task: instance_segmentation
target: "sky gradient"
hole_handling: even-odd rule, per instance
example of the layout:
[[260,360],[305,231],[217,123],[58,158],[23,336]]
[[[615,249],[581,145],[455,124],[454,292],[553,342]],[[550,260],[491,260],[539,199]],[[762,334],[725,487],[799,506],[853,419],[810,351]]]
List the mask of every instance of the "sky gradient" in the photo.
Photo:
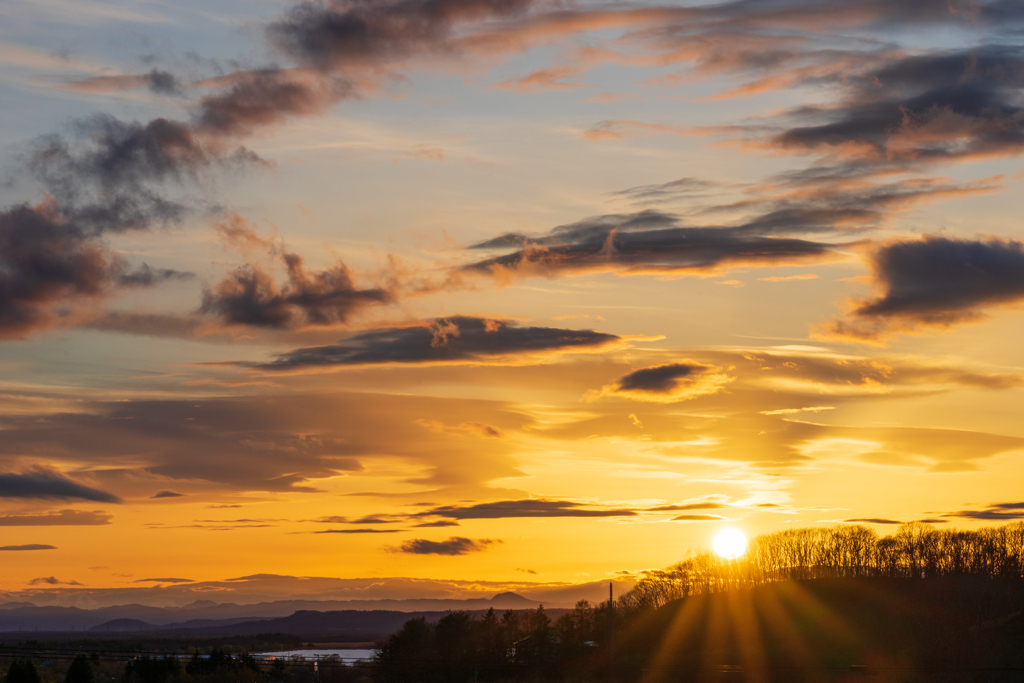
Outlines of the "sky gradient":
[[1007,0],[737,0],[713,4],[523,0],[125,1],[9,0],[0,7],[0,102],[4,181],[0,186],[0,599],[56,604],[184,604],[196,599],[476,597],[509,589],[563,597],[565,586],[620,579],[677,561],[727,526],[751,535],[791,527],[856,521],[884,532],[903,520],[968,527],[1024,518],[1024,357],[1024,244],[1019,223],[1024,143],[1024,6]]

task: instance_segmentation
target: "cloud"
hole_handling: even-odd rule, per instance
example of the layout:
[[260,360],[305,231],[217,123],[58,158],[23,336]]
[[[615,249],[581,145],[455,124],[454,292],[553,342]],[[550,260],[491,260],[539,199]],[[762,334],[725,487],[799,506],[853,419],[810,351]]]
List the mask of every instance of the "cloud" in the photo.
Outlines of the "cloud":
[[896,60],[852,79],[845,77],[852,85],[846,102],[835,108],[808,107],[790,113],[797,118],[821,118],[827,121],[816,125],[792,127],[772,141],[781,150],[815,151],[823,148],[836,149],[859,163],[888,165],[944,162],[972,158],[1017,155],[1024,147],[1024,109],[1018,105],[1017,94],[1024,81],[1024,51],[1019,46],[989,45],[980,48],[948,51],[933,51]]
[[0,473],[0,498],[46,499],[67,500],[83,500],[110,503],[122,503],[121,499],[113,494],[79,484],[54,471],[38,467],[20,474],[10,473]]
[[270,25],[267,32],[272,43],[300,63],[322,70],[344,70],[352,67],[381,66],[402,61],[417,55],[451,54],[456,50],[453,40],[459,27],[467,23],[515,17],[522,14],[531,4],[530,0],[442,0],[438,3],[427,0],[391,0],[370,4],[354,4],[337,0],[322,2],[303,2],[290,9],[285,16]]
[[38,585],[42,584],[49,585],[62,585],[81,586],[82,584],[76,581],[62,581],[53,576],[47,577],[39,577],[28,581],[29,585]]
[[765,415],[769,416],[774,415],[784,415],[795,414],[803,412],[814,412],[812,413],[822,412],[835,409],[835,406],[810,406],[812,407],[791,408],[763,411],[759,411],[761,415]]
[[903,523],[902,521],[884,518],[852,518],[843,520],[844,522],[853,523],[861,523],[885,525],[898,525]]
[[664,135],[687,136],[696,134],[697,130],[692,127],[661,124],[640,121],[635,119],[616,119],[601,121],[580,133],[581,138],[592,141],[611,140],[618,140],[633,135]]
[[1013,502],[1009,503],[997,503],[989,504],[985,509],[977,510],[963,510],[947,513],[942,516],[976,520],[992,521],[1024,519],[1024,502]]
[[56,200],[63,216],[89,235],[144,228],[156,222],[179,220],[189,209],[188,197],[168,198],[165,183],[208,181],[210,172],[218,168],[233,168],[254,162],[257,158],[245,149],[227,150],[202,138],[188,124],[163,118],[154,119],[146,123],[121,121],[110,116],[99,115],[73,123],[71,137],[52,135],[41,137],[33,143],[26,163],[32,174]]
[[0,546],[0,551],[24,551],[57,549],[57,547],[55,546],[43,544],[26,544],[24,545],[14,545]]
[[595,400],[601,396],[621,396],[641,401],[656,402],[672,402],[683,401],[719,392],[735,378],[716,372],[719,368],[689,360],[673,363],[644,368],[634,371],[603,387],[600,392],[592,392],[589,396],[589,400]]
[[369,392],[305,391],[285,394],[263,392],[250,396],[196,396],[180,399],[80,400],[72,413],[35,408],[0,413],[0,462],[21,462],[27,454],[40,453],[90,469],[103,490],[130,491],[133,498],[147,498],[159,487],[188,487],[190,498],[207,499],[216,492],[265,491],[316,493],[324,489],[320,481],[363,470],[363,459],[398,458],[408,464],[403,470],[406,482],[434,486],[479,486],[494,479],[522,476],[512,457],[512,439],[489,439],[485,450],[476,438],[456,439],[427,431],[414,422],[418,419],[471,419],[500,427],[521,425],[521,414],[499,401],[471,402],[445,398]]
[[511,90],[523,92],[537,92],[574,90],[585,86],[582,81],[583,75],[581,69],[569,66],[537,69],[524,76],[516,76],[496,84],[492,87],[503,90]]
[[[187,124],[160,118],[145,123],[121,121],[109,116],[99,115],[74,122],[68,135],[46,135],[31,142],[23,162],[29,176],[39,183],[47,198],[37,205],[19,204],[0,212],[0,337],[20,337],[43,327],[76,322],[71,314],[76,306],[87,306],[126,288],[144,287],[192,276],[172,269],[157,269],[145,264],[135,268],[102,240],[105,235],[150,229],[153,225],[181,221],[197,203],[187,190],[193,190],[217,168],[234,168],[252,163],[256,157],[243,149],[229,151],[201,140]],[[173,195],[167,188],[177,185],[183,191]]]
[[489,438],[502,439],[509,438],[506,433],[494,426],[475,421],[469,421],[450,427],[439,421],[417,420],[416,423],[425,428],[436,433],[449,434],[461,436],[467,433],[473,434],[482,438]]
[[624,517],[635,516],[639,513],[631,509],[599,507],[569,501],[537,499],[511,500],[461,506],[455,505],[434,507],[410,516],[414,518],[437,517],[459,520],[478,519],[535,518],[576,517],[590,518],[599,517]]
[[693,177],[684,177],[676,180],[658,184],[643,185],[609,193],[612,197],[619,197],[645,203],[670,200],[698,195],[717,187],[720,183]]
[[687,514],[674,516],[671,521],[720,521],[728,518],[717,515]]
[[893,241],[877,249],[870,257],[875,285],[881,294],[874,298],[855,302],[846,320],[836,321],[823,327],[821,333],[867,341],[875,341],[891,333],[911,331],[919,327],[940,329],[984,318],[989,309],[1024,301],[1024,243],[994,238],[986,240],[971,240],[926,236],[920,239]]
[[311,532],[317,534],[382,534],[399,533],[403,531],[399,529],[382,529],[360,528],[353,529],[331,529]]
[[168,490],[162,490],[150,497],[152,499],[171,498],[182,497],[186,494],[183,494]]
[[455,556],[484,551],[494,544],[501,543],[501,540],[487,539],[471,539],[463,537],[452,537],[444,541],[432,541],[424,539],[415,539],[404,542],[395,552],[422,555],[434,555]]
[[226,91],[205,97],[199,103],[194,124],[198,131],[218,135],[250,135],[260,128],[280,123],[293,116],[308,116],[318,114],[339,101],[354,94],[351,83],[341,78],[326,78],[320,74],[308,74],[294,70],[265,69],[248,72],[237,72],[231,76],[234,82]]
[[700,510],[711,509],[720,509],[732,507],[732,506],[720,503],[710,502],[699,502],[697,503],[659,506],[647,509],[656,512],[669,511]]
[[7,526],[84,526],[107,525],[111,523],[112,515],[101,511],[82,511],[69,509],[39,514],[17,515],[6,515],[0,516],[0,527]]
[[817,279],[819,275],[813,274],[799,274],[801,275],[783,276],[777,276],[758,278],[759,281],[776,282],[807,280]]
[[425,522],[413,525],[415,528],[432,528],[453,527],[462,526],[458,523],[450,520],[437,520],[439,521]]
[[463,316],[454,316],[419,322],[405,327],[386,328],[359,333],[334,345],[302,348],[279,355],[275,361],[249,365],[264,371],[283,371],[351,366],[405,364],[495,364],[520,362],[525,359],[561,353],[596,351],[624,343],[624,337],[590,330],[575,330],[541,327],[522,327],[514,321]]
[[772,232],[783,228],[789,232],[830,231],[847,210],[840,211],[788,211],[783,215],[776,212],[757,217],[735,227],[679,227],[675,216],[654,210],[622,215],[606,215],[555,228],[547,234],[538,236],[510,233],[470,246],[472,250],[514,250],[510,253],[481,260],[462,267],[463,272],[490,275],[504,283],[515,277],[537,276],[547,277],[608,272],[624,275],[650,274],[663,276],[710,275],[738,267],[763,267],[832,260],[838,256],[838,246],[791,237],[774,236]]
[[381,289],[359,289],[355,286],[348,268],[340,262],[321,271],[309,272],[306,268],[302,257],[293,253],[283,253],[281,257],[287,269],[288,281],[283,287],[278,287],[271,275],[258,266],[249,264],[236,270],[211,289],[204,292],[201,312],[218,316],[225,323],[277,329],[296,329],[309,326],[321,326],[345,323],[356,312],[368,306],[390,303],[394,300],[391,294]]
[[125,258],[109,250],[92,231],[75,222],[51,199],[35,206],[21,205],[0,213],[0,338],[17,338],[41,328],[57,324],[68,317],[64,307],[72,304],[93,302],[109,296],[121,289],[151,286],[163,281],[188,278],[188,274],[169,269],[154,269],[145,264],[133,271]]
[[390,515],[368,515],[363,517],[352,519],[341,516],[326,516],[311,520],[301,520],[304,521],[310,521],[319,523],[344,524],[384,524],[395,523],[401,521],[403,517]]
[[182,578],[147,578],[133,581],[133,583],[148,583],[152,582],[161,583],[171,583],[175,584],[186,583],[193,583],[194,580]]
[[154,69],[144,74],[130,74],[111,76],[99,76],[68,82],[65,87],[77,91],[95,93],[103,93],[138,89],[145,88],[156,94],[167,95],[180,95],[183,88],[181,83],[175,75],[167,71]]

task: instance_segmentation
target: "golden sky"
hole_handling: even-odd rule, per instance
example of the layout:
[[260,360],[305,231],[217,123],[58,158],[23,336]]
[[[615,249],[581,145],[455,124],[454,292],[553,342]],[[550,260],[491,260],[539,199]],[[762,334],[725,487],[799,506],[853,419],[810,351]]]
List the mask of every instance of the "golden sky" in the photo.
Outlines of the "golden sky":
[[795,526],[859,522],[884,533],[903,520],[969,527],[1022,518],[1024,258],[1019,216],[1024,140],[1024,10],[1007,0],[804,0],[560,3],[546,0],[192,1],[15,0],[0,6],[0,106],[5,163],[0,222],[0,598],[66,604],[304,598],[468,597],[510,589],[539,594],[670,564],[730,526],[750,535]]

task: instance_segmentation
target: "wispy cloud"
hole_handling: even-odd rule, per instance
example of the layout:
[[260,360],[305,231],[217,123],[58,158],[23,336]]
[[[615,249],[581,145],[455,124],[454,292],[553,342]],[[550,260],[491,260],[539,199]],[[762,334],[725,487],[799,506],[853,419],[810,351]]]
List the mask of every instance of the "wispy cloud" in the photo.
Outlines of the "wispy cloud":
[[394,551],[398,552],[419,555],[431,555],[456,556],[485,551],[491,546],[501,543],[503,541],[492,539],[473,539],[462,537],[452,537],[443,541],[434,541],[423,539],[415,539],[405,542]]

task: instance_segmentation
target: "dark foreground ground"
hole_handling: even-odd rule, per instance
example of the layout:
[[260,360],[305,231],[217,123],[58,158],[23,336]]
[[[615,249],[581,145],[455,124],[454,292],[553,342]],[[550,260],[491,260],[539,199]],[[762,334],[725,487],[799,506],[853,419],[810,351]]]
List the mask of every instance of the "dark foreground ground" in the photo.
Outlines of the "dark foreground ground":
[[773,681],[798,683],[804,681],[869,681],[880,683],[1024,681],[1024,582],[1014,580],[942,578],[922,580],[900,579],[825,579],[780,583],[753,589],[699,596],[677,601],[640,618],[617,637],[615,669],[620,677],[655,683],[663,681]]
[[1024,580],[949,578],[922,580],[866,578],[795,581],[683,599],[619,624],[576,666],[557,661],[559,644],[551,641],[551,666],[519,668],[513,663],[488,670],[473,666],[474,649],[466,650],[467,667],[421,667],[414,661],[402,676],[387,678],[371,667],[348,668],[339,663],[323,663],[316,672],[309,663],[271,670],[269,663],[259,664],[260,670],[193,677],[183,672],[172,681],[121,681],[125,663],[138,654],[203,652],[225,647],[236,653],[297,648],[325,640],[302,634],[264,634],[204,638],[195,633],[188,638],[154,634],[90,634],[90,638],[55,637],[35,640],[33,634],[6,634],[0,643],[0,664],[4,672],[12,656],[31,656],[39,668],[44,683],[64,683],[63,673],[75,652],[92,653],[97,675],[95,683],[423,683],[460,683],[496,681],[577,681],[581,683],[730,683],[744,681],[763,683],[987,683],[1024,682]]

